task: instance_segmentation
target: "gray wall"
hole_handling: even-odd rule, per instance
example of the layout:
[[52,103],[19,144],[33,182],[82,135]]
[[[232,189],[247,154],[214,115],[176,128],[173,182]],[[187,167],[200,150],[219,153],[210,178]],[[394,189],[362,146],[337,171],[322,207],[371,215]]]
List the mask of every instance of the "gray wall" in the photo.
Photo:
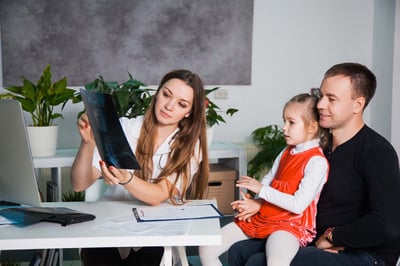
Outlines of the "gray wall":
[[376,93],[371,104],[371,108],[374,112],[371,112],[371,124],[373,124],[374,128],[389,139],[391,139],[391,127],[392,109],[391,105],[392,99],[393,81],[393,64],[394,56],[393,52],[394,46],[394,36],[395,8],[396,0],[387,0],[383,1],[379,0],[375,0],[373,35],[373,58],[372,67],[377,77],[378,84]]
[[179,0],[129,0],[63,1],[41,0],[30,1],[22,0],[1,0],[0,4],[2,33],[3,81],[5,86],[18,84],[22,74],[31,80],[38,77],[47,64],[51,63],[54,75],[58,77],[67,76],[70,85],[80,85],[88,83],[101,74],[106,80],[120,81],[127,80],[129,71],[135,77],[149,85],[157,85],[163,74],[175,68],[187,68],[198,73],[206,84],[249,85],[251,76],[251,58],[253,15],[253,0],[199,0],[195,1]]
[[400,155],[400,120],[396,114],[400,114],[400,73],[400,29],[400,0],[396,0],[395,30],[396,29],[395,33],[394,48],[393,77],[392,105],[391,119],[392,123],[391,134],[391,140],[397,151]]

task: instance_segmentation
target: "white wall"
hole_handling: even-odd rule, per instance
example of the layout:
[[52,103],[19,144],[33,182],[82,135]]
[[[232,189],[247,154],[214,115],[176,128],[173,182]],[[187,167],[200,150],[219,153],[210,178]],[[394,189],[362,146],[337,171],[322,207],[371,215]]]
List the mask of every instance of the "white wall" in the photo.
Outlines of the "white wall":
[[[255,0],[254,12],[252,78],[252,86],[222,86],[228,90],[228,100],[215,100],[222,108],[233,107],[238,108],[239,112],[232,117],[227,117],[227,124],[220,125],[215,130],[214,140],[232,141],[238,143],[249,142],[251,133],[255,128],[269,124],[281,124],[281,109],[285,102],[294,94],[307,91],[312,87],[318,87],[324,72],[333,64],[346,61],[356,61],[374,68],[374,46],[387,47],[392,40],[386,40],[374,41],[374,20],[383,19],[373,12],[390,8],[394,0],[305,0],[301,1],[283,0]],[[81,110],[81,106],[71,105],[66,108],[65,120],[59,120],[60,132],[59,147],[78,147],[79,139],[75,124],[76,113]],[[367,109],[367,123],[374,110],[381,107],[372,105],[371,110]],[[390,132],[389,125],[384,124],[382,130],[377,131]],[[390,107],[390,103],[378,102],[382,105]],[[375,4],[380,6],[375,10]],[[388,96],[382,96],[386,101]],[[387,3],[386,7],[382,3]],[[383,25],[388,22],[378,24]],[[2,82],[0,77],[0,87]]]
[[356,0],[331,0],[327,1],[311,0],[302,1],[274,0],[266,1],[256,0],[254,9],[253,72],[252,86],[231,88],[229,92],[229,105],[238,107],[240,111],[237,115],[230,119],[228,124],[218,127],[216,131],[216,139],[242,142],[247,141],[251,131],[260,126],[272,123],[281,124],[281,110],[284,103],[293,95],[303,91],[307,91],[310,87],[319,87],[323,74],[331,65],[345,61],[356,61],[371,66],[372,62],[372,53],[374,1]]
[[393,58],[394,36],[395,6],[396,0],[375,0],[373,33],[372,68],[377,78],[377,91],[371,103],[371,124],[374,128],[388,139],[390,139],[391,123],[391,116],[392,112],[391,107],[393,76]]
[[400,75],[397,73],[400,73],[400,0],[396,0],[396,11],[395,30],[396,28],[394,39],[394,54],[393,71],[394,75],[393,80],[392,105],[392,110],[391,123],[392,121],[391,136],[392,144],[393,144],[398,154],[400,155],[400,120],[398,116],[400,112]]

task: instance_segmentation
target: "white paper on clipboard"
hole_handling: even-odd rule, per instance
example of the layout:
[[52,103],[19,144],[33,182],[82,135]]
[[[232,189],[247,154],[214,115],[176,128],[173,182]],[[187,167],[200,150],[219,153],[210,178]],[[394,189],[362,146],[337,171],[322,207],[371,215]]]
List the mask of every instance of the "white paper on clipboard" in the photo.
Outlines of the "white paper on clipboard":
[[137,221],[140,222],[169,221],[174,220],[204,219],[213,218],[218,218],[222,216],[219,210],[212,204],[205,204],[201,205],[189,205],[169,206],[141,207],[133,208],[133,212]]

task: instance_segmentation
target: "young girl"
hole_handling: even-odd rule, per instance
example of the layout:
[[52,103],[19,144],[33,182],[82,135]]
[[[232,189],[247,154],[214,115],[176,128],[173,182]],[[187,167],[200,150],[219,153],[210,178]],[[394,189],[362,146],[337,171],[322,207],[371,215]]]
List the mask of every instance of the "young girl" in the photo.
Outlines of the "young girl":
[[264,177],[261,183],[252,178],[243,175],[237,183],[238,187],[245,188],[258,194],[258,200],[247,199],[242,191],[241,194],[243,199],[232,203],[233,208],[239,211],[235,221],[222,228],[222,245],[217,247],[213,246],[199,247],[200,258],[203,266],[221,265],[218,257],[227,250],[233,244],[241,240],[252,238],[267,238],[266,245],[267,266],[282,265],[289,265],[299,247],[311,242],[315,235],[315,228],[316,206],[321,189],[326,181],[329,167],[320,147],[322,131],[318,124],[317,97],[307,94],[299,94],[291,99],[285,106],[283,110],[283,133],[288,145],[277,157],[270,172]]
[[[82,115],[78,121],[78,129],[82,139],[79,150],[71,170],[71,181],[74,191],[83,191],[95,182],[98,178],[103,177],[105,183],[109,185],[102,200],[128,200],[137,199],[151,205],[157,205],[167,200],[178,205],[188,199],[202,199],[206,190],[208,181],[208,162],[204,97],[204,87],[200,78],[195,74],[187,70],[177,70],[166,74],[161,81],[149,108],[144,117],[138,117],[134,119],[121,118],[120,122],[130,144],[142,168],[141,170],[130,171],[125,169],[118,169],[111,165],[106,165],[99,156],[90,126],[87,115]],[[149,252],[150,248],[142,248],[138,251],[130,248],[83,249],[80,255],[85,265],[142,265],[159,265],[164,249],[161,247]]]

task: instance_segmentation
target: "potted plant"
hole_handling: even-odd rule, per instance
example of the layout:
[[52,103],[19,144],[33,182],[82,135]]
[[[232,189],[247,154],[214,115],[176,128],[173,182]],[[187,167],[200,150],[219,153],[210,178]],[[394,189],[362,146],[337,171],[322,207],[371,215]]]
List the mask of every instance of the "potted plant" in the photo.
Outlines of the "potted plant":
[[[149,88],[142,82],[133,78],[131,74],[128,71],[129,78],[127,81],[120,83],[113,81],[105,81],[101,75],[92,82],[85,85],[85,90],[111,94],[113,99],[113,102],[117,110],[118,117],[124,117],[133,118],[144,114],[150,104],[152,97],[151,91],[154,90]],[[82,101],[81,95],[77,91],[74,101],[78,102]]]
[[210,145],[212,141],[214,127],[215,125],[219,125],[219,123],[226,123],[225,119],[223,118],[222,114],[233,116],[237,111],[239,110],[234,108],[230,108],[225,111],[221,110],[220,107],[210,100],[207,95],[208,95],[212,92],[217,90],[221,87],[215,87],[211,89],[206,89],[205,92],[206,97],[205,98],[206,113],[207,131],[207,137],[208,145]]
[[238,113],[238,109],[232,108],[227,109],[226,111],[222,111],[219,106],[218,106],[207,97],[210,93],[219,89],[221,87],[213,87],[215,88],[205,90],[206,100],[205,98],[206,112],[206,116],[207,126],[211,128],[215,125],[219,125],[220,122],[225,123],[227,122],[224,119],[221,114],[223,113],[227,115],[233,116],[237,111]]
[[[61,111],[65,107],[66,103],[74,98],[75,90],[67,88],[67,78],[65,77],[53,83],[51,80],[51,65],[48,64],[36,84],[22,76],[21,79],[23,84],[20,86],[14,86],[3,88],[9,92],[4,94],[0,94],[0,98],[9,98],[17,100],[21,103],[22,109],[31,115],[32,124],[27,127],[32,152],[32,156],[53,156],[56,151],[58,126],[54,124],[54,120],[58,118],[63,118],[62,113],[55,108],[61,105]],[[36,143],[36,138],[43,140],[43,143]],[[51,132],[49,137],[46,132]]]
[[270,169],[275,159],[279,153],[286,146],[286,142],[281,128],[276,125],[268,125],[268,126],[255,129],[251,134],[253,142],[254,142],[258,149],[258,151],[254,157],[248,163],[248,169],[247,174],[250,176],[259,180],[262,178],[266,171]]

